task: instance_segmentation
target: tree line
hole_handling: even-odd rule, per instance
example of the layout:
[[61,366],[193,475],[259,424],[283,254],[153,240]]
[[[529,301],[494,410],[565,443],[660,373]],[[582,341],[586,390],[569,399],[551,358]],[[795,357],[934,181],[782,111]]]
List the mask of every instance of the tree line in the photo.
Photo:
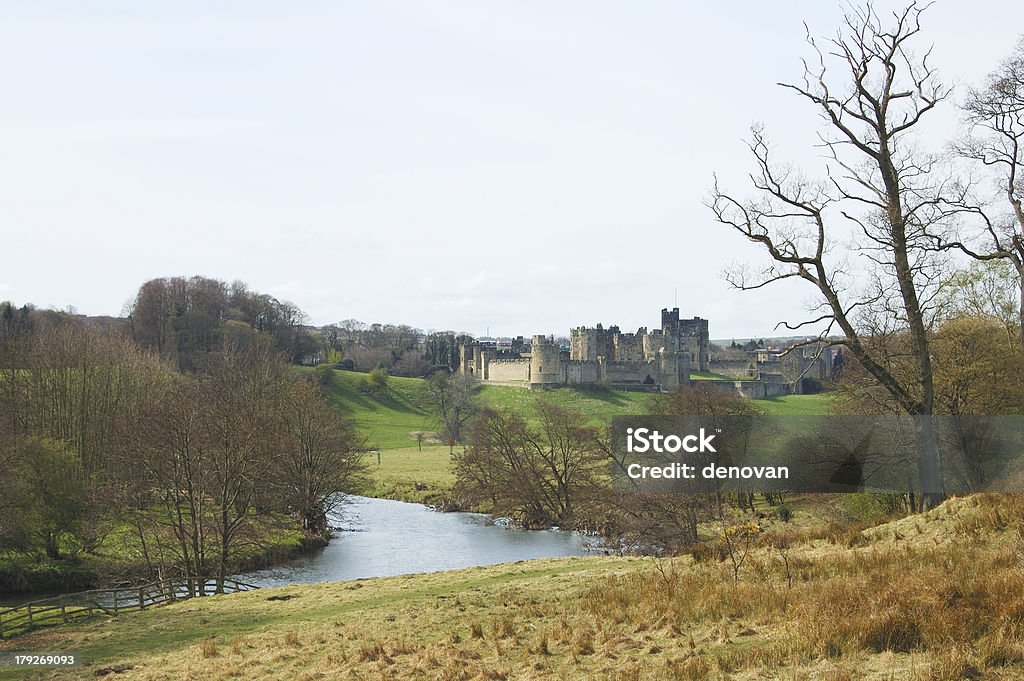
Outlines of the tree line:
[[468,333],[449,331],[426,331],[404,324],[363,323],[357,320],[350,319],[323,327],[319,330],[327,344],[340,354],[341,359],[336,364],[337,368],[362,371],[369,371],[378,368],[394,375],[412,377],[425,377],[437,371],[451,372],[457,369],[461,344],[474,340]]
[[238,332],[196,358],[189,373],[178,372],[173,358],[138,344],[120,330],[97,327],[71,315],[39,315],[0,304],[0,549],[18,557],[41,553],[54,561],[96,553],[111,534],[130,532],[149,573],[224,577],[240,559],[276,530],[300,529],[311,538],[326,536],[328,514],[341,493],[360,489],[363,443],[353,427],[332,408],[316,382],[294,372],[274,335],[250,329]]
[[365,323],[352,319],[319,327],[306,325],[306,316],[297,305],[252,290],[241,280],[230,283],[201,276],[152,279],[143,284],[126,310],[126,321],[130,334],[137,344],[169,360],[180,371],[194,371],[200,367],[205,356],[252,330],[269,335],[278,351],[294,364],[327,364],[336,368],[367,372],[379,369],[398,376],[421,377],[438,370],[452,371],[458,367],[460,344],[473,340],[469,334],[450,331],[426,331],[404,324]]
[[168,360],[181,371],[199,370],[205,357],[255,330],[271,338],[275,349],[293,363],[300,363],[304,357],[320,350],[320,345],[311,330],[304,326],[305,315],[296,305],[251,290],[243,281],[229,283],[201,276],[152,279],[142,285],[126,311],[131,336],[138,345]]

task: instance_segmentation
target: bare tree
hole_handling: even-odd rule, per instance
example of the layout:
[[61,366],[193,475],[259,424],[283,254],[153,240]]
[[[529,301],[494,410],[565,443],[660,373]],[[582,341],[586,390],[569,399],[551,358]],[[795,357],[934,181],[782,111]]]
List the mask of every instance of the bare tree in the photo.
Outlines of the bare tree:
[[[808,42],[817,59],[804,63],[804,77],[799,84],[779,83],[816,108],[827,125],[820,138],[827,168],[827,176],[815,182],[794,169],[775,166],[764,131],[756,125],[749,145],[758,169],[750,176],[757,193],[754,199],[743,202],[715,186],[708,204],[719,221],[764,248],[771,262],[757,274],[740,267],[726,275],[733,285],[746,291],[789,279],[800,280],[814,289],[818,302],[809,319],[784,325],[790,330],[818,324],[823,330],[814,341],[843,345],[906,414],[929,417],[933,412],[934,392],[929,335],[934,316],[934,298],[942,270],[935,244],[938,232],[964,209],[964,188],[944,173],[938,158],[918,151],[914,134],[923,117],[950,95],[929,63],[930,48],[917,58],[911,50],[921,34],[921,8],[914,3],[883,22],[870,3],[847,14],[836,36],[821,45],[808,33]],[[943,498],[933,427],[928,419],[917,419],[918,484],[929,493],[923,505],[932,505]],[[853,245],[845,259],[838,247],[848,240]]]
[[312,535],[324,537],[329,532],[327,516],[343,499],[343,493],[356,491],[363,484],[366,465],[362,452],[365,448],[365,438],[359,435],[351,422],[340,415],[319,392],[315,384],[308,381],[296,381],[291,387],[286,407],[281,415],[281,442],[273,472],[283,507],[298,516],[303,530]]
[[600,441],[599,429],[586,425],[582,414],[538,401],[538,424],[530,425],[523,416],[508,410],[483,409],[474,423],[469,447],[453,457],[457,492],[471,503],[490,502],[496,514],[513,517],[527,527],[534,528],[555,524],[565,527],[577,520],[577,504],[588,495],[592,496],[607,462],[607,451]]
[[1011,263],[1016,273],[1018,293],[1017,320],[1021,355],[1024,360],[1024,39],[1021,39],[1012,55],[1003,62],[1000,67],[989,75],[986,84],[980,88],[972,88],[962,106],[970,129],[967,137],[955,146],[960,155],[992,170],[995,174],[997,187],[1005,199],[1009,212],[999,219],[980,210],[975,211],[983,226],[980,246],[966,245],[957,239],[944,245],[956,247],[977,260],[1001,260]]
[[[209,567],[209,535],[213,534],[208,498],[203,488],[206,475],[204,467],[201,424],[205,406],[201,403],[194,383],[182,381],[172,386],[155,402],[143,423],[142,442],[134,468],[127,468],[132,474],[132,488],[138,496],[131,517],[151,568],[156,567],[161,574],[166,569],[181,570],[188,581],[190,590],[196,590],[196,578],[207,576]],[[154,513],[150,506],[158,503],[163,511]]]
[[242,349],[226,348],[197,380],[197,392],[206,409],[201,420],[203,487],[212,503],[212,525],[217,538],[217,586],[219,591],[232,561],[241,547],[252,539],[255,511],[264,504],[277,462],[276,449],[280,412],[287,400],[292,377],[284,358],[275,349],[267,337]]
[[476,395],[478,383],[473,377],[462,374],[449,375],[439,371],[431,375],[427,380],[426,389],[428,397],[436,411],[441,426],[442,436],[456,442],[462,442],[463,430],[467,422],[475,416],[479,409],[479,405]]

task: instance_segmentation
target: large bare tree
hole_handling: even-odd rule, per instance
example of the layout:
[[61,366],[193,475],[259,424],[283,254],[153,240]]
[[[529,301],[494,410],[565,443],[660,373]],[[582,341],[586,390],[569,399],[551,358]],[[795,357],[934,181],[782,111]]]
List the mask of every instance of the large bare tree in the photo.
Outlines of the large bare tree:
[[[726,274],[731,284],[743,290],[755,289],[789,279],[802,281],[814,291],[817,304],[807,320],[783,323],[789,330],[815,326],[821,331],[816,341],[842,345],[885,390],[903,413],[924,418],[933,414],[935,396],[929,335],[934,318],[934,297],[942,274],[940,256],[935,247],[937,236],[963,208],[964,191],[937,157],[920,151],[917,131],[923,118],[950,95],[929,62],[930,49],[914,53],[921,36],[921,8],[915,3],[883,19],[870,3],[848,12],[835,36],[820,43],[807,32],[814,60],[804,62],[804,75],[799,83],[779,83],[818,111],[825,124],[819,136],[826,169],[821,179],[811,179],[798,169],[776,165],[762,127],[754,126],[749,146],[757,166],[751,177],[756,194],[744,201],[720,188],[717,178],[709,204],[718,220],[763,248],[770,262],[757,272],[741,266]],[[934,430],[929,418],[916,419],[919,485],[928,492],[921,506],[933,505],[943,497]]]
[[959,240],[948,241],[945,245],[957,247],[972,257],[981,261],[1001,260],[1012,264],[1016,274],[1018,293],[1018,329],[1021,355],[1024,360],[1024,39],[1020,39],[1013,53],[988,77],[984,86],[970,89],[962,106],[969,128],[968,135],[955,147],[962,156],[984,166],[994,173],[999,194],[1003,200],[995,204],[1004,206],[1006,210],[1001,214],[993,204],[975,212],[982,224],[981,240],[967,245]]

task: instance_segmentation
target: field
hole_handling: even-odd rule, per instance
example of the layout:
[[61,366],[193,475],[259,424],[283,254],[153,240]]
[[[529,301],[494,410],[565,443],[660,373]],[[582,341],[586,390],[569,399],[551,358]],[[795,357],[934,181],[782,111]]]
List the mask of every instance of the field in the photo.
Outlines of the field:
[[[448,446],[430,439],[429,434],[437,430],[437,423],[425,393],[423,379],[391,377],[385,394],[373,395],[360,390],[365,373],[335,371],[329,397],[339,410],[351,419],[366,438],[368,448],[380,451],[380,464],[376,452],[367,455],[371,473],[371,485],[367,493],[372,496],[428,503],[438,502],[454,481],[450,468],[450,451]],[[640,415],[648,412],[651,393],[593,389],[560,388],[537,391],[501,386],[483,386],[479,393],[483,403],[496,408],[516,410],[531,418],[540,402],[556,404],[583,413],[592,424],[605,424],[617,415]],[[829,394],[785,396],[756,401],[757,405],[772,415],[804,415],[825,413],[832,401]],[[416,432],[424,433],[424,443],[416,443]]]
[[[976,496],[952,500],[930,512],[864,530],[825,530],[816,538],[777,523],[758,536],[753,549],[737,572],[714,541],[700,554],[670,559],[601,557],[534,561],[422,575],[279,588],[201,599],[52,630],[0,644],[0,649],[76,651],[87,667],[39,675],[43,678],[93,677],[118,670],[117,679],[294,679],[716,679],[903,679],[1020,678],[1024,670],[1024,572],[1018,570],[1024,502],[1013,496]],[[0,678],[25,678],[9,669],[0,671]]]
[[416,446],[416,441],[412,433],[436,431],[436,425],[433,421],[423,388],[424,383],[422,379],[390,377],[386,393],[379,395],[368,394],[359,389],[366,374],[355,372],[335,371],[333,384],[330,388],[330,398],[340,411],[352,420],[360,432],[367,438],[369,447],[374,448],[392,449]]
[[365,492],[368,496],[429,504],[443,501],[446,492],[456,482],[451,467],[451,455],[448,445],[424,445],[422,449],[411,447],[380,450],[380,463],[375,453],[367,454],[367,461],[370,467],[371,487]]
[[786,395],[758,400],[754,403],[769,415],[788,416],[802,416],[821,415],[828,412],[833,402],[833,396],[826,393],[812,395]]
[[[385,394],[374,395],[359,390],[365,374],[345,371],[334,371],[335,380],[330,392],[331,400],[341,411],[353,420],[372,448],[401,449],[417,446],[414,432],[436,432],[438,424],[424,390],[424,379],[390,377]],[[484,404],[500,409],[513,409],[529,415],[535,412],[535,406],[539,400],[573,409],[587,415],[594,423],[607,422],[613,415],[644,414],[650,393],[609,390],[561,388],[539,391],[503,386],[483,386],[479,393]]]

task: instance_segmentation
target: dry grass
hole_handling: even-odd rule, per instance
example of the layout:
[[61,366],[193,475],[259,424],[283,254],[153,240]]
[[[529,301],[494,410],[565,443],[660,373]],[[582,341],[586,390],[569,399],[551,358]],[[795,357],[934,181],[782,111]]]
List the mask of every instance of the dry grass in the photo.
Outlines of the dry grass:
[[[981,496],[952,500],[934,511],[863,531],[819,533],[818,538],[770,536],[751,554],[734,582],[731,565],[714,552],[670,560],[608,558],[537,561],[438,574],[286,588],[300,597],[268,604],[265,591],[181,604],[68,631],[47,642],[47,648],[76,649],[102,665],[128,662],[135,666],[118,678],[276,679],[281,678],[402,679],[763,679],[941,679],[1024,678],[1024,501],[1014,497]],[[187,643],[174,639],[195,630]]]
[[218,656],[218,650],[216,640],[212,639],[205,639],[201,645],[201,654],[204,659]]

